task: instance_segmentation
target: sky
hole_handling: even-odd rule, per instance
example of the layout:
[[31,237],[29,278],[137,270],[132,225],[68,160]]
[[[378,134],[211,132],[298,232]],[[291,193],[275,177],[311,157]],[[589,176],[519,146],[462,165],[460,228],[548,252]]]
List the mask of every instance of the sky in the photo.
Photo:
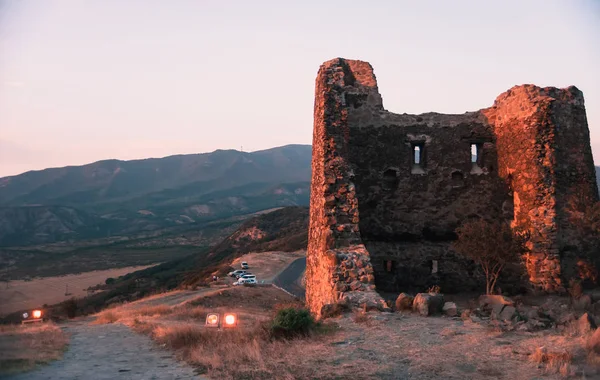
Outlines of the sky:
[[84,164],[104,159],[133,159],[230,149],[257,150],[288,144],[311,144],[315,78],[321,62],[337,57],[366,60],[373,65],[386,110],[398,113],[421,113],[426,112],[461,113],[491,106],[498,95],[517,84],[564,87],[575,85],[584,93],[593,149],[600,165],[600,0],[408,1],[319,1],[99,0],[0,0],[0,177],[51,167]]

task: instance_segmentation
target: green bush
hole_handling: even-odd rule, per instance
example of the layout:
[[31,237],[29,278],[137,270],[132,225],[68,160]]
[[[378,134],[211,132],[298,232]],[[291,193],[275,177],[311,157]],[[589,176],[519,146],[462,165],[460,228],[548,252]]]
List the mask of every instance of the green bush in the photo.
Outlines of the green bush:
[[291,337],[295,336],[308,335],[313,327],[315,326],[315,322],[308,310],[289,307],[278,311],[271,325],[271,330],[274,337]]
[[74,318],[77,316],[78,310],[78,306],[79,306],[77,301],[74,297],[62,303],[62,308],[64,312],[67,316],[69,318]]
[[105,280],[105,284],[108,285],[114,284],[116,280],[114,278],[110,277]]

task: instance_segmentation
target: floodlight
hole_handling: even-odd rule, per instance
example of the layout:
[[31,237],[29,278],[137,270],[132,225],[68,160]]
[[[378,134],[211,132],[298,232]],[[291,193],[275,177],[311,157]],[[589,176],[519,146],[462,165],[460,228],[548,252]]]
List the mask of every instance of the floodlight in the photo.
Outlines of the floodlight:
[[226,313],[224,316],[224,327],[234,327],[236,326],[238,321],[237,319],[237,315],[232,313]]
[[41,318],[42,314],[42,311],[40,310],[34,310],[32,313],[32,317],[36,319],[37,319]]
[[219,327],[219,314],[213,313],[208,313],[206,319],[206,326],[209,327]]

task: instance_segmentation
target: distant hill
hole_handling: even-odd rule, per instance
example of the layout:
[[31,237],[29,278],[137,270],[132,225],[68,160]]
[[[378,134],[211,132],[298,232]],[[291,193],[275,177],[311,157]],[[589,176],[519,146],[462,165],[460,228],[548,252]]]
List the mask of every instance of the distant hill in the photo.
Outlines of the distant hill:
[[132,236],[179,226],[189,226],[198,222],[251,213],[269,208],[308,204],[311,163],[311,145],[289,145],[281,147],[249,153],[232,150],[218,150],[211,153],[173,156],[163,158],[126,161],[108,160],[86,165],[34,171],[15,176],[0,178],[0,246],[50,243],[67,239],[74,240],[108,237],[121,235]]
[[[287,207],[269,213],[260,215],[245,221],[231,234],[220,243],[211,248],[207,248],[185,257],[172,260],[156,266],[122,276],[104,287],[104,291],[77,301],[78,312],[91,313],[96,312],[115,302],[130,301],[141,298],[154,292],[192,285],[200,285],[209,280],[212,274],[216,272],[223,275],[231,269],[230,264],[237,257],[249,252],[258,252],[275,250],[286,251],[294,251],[306,249],[308,236],[309,207]],[[7,317],[5,321],[20,321],[20,313],[16,313]],[[62,306],[56,305],[55,310],[61,310]]]

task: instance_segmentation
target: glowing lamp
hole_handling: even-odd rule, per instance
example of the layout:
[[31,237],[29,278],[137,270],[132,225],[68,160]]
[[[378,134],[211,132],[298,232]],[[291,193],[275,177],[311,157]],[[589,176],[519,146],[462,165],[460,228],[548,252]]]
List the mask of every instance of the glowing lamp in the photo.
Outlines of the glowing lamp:
[[219,315],[214,313],[208,313],[206,319],[206,326],[209,327],[218,327],[219,325]]
[[236,315],[231,313],[228,313],[224,315],[224,327],[235,327],[237,324],[237,317]]
[[42,311],[40,310],[34,310],[32,313],[32,317],[36,319],[37,319],[41,318],[42,314]]

